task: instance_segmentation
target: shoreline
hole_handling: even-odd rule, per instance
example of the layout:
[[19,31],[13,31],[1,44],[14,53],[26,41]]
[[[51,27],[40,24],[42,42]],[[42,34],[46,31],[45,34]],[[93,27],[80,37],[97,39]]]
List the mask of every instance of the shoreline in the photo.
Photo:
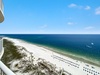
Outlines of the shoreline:
[[[71,58],[75,60],[76,60],[86,63],[96,66],[100,67],[100,63],[99,65],[100,61],[98,61],[94,59],[90,58],[90,59],[77,54],[74,54],[70,52],[65,51],[52,47],[38,44],[27,41],[20,39],[12,38],[10,39],[15,39],[19,41],[33,45],[35,45],[39,47],[42,47],[50,51],[52,51],[66,57]],[[9,38],[8,36],[7,38]],[[92,62],[92,60],[93,60],[93,61]],[[94,62],[95,61],[97,62]]]
[[6,39],[13,42],[15,46],[21,46],[25,48],[25,49],[33,54],[35,58],[40,58],[45,60],[53,64],[59,69],[63,69],[68,72],[72,74],[73,75],[85,75],[88,73],[84,71],[83,72],[84,67],[90,68],[92,72],[93,69],[94,71],[93,70],[93,74],[96,70],[98,74],[100,71],[100,67],[95,65],[93,65],[89,63],[84,62],[79,60],[77,60],[73,58],[63,55],[60,53],[55,52],[50,49],[46,48],[45,48],[42,46],[40,46],[30,43],[27,42],[19,39],[15,39],[6,37],[5,39]]
[[[90,58],[90,59],[77,54],[74,54],[70,52],[58,50],[58,49],[46,46],[42,45],[40,45],[36,44],[36,45],[50,50],[51,51],[55,52],[64,56],[77,60],[81,61],[85,63],[90,63],[88,64],[94,65],[100,67],[100,63],[99,65],[100,62],[96,60],[94,59]],[[94,60],[96,61],[95,63]],[[33,44],[34,44],[34,43],[33,42]],[[93,61],[92,61],[92,60],[93,60]]]

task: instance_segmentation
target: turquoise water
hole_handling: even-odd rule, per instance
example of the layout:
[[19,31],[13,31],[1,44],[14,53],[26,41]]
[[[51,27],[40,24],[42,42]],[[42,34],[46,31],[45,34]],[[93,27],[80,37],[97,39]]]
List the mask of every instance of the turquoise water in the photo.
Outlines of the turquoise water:
[[43,45],[49,47],[55,48],[57,51],[57,49],[65,53],[70,53],[85,57],[89,58],[94,59],[99,62],[100,62],[100,35],[73,35],[61,34],[57,35],[59,34],[52,34],[54,35],[48,34],[44,35],[46,34],[16,34],[10,35],[12,34],[6,35],[8,34],[4,35],[6,34],[1,34],[1,35],[10,37],[24,40],[28,42],[30,42],[36,44]]

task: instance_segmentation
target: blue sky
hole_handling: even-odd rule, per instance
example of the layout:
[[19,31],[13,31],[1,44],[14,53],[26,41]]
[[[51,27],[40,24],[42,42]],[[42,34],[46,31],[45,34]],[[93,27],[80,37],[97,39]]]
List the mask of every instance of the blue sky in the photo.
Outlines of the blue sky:
[[3,0],[4,6],[4,16],[5,18],[4,22],[0,24],[0,34],[100,34],[100,0]]

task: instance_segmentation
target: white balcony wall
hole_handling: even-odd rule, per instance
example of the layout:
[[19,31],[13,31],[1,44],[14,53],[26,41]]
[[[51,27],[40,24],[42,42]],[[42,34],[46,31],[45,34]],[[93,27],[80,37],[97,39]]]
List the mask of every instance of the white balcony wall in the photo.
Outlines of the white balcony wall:
[[4,52],[3,45],[3,40],[4,39],[0,38],[0,60],[1,58],[2,57]]
[[4,12],[3,14],[4,8],[2,0],[0,0],[0,22],[3,22],[4,20]]

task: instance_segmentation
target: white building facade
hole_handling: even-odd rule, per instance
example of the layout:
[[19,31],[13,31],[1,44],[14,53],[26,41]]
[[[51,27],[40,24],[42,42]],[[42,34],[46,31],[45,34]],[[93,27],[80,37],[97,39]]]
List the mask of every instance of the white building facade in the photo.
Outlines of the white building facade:
[[4,14],[3,11],[4,13],[4,8],[2,0],[0,0],[0,23],[4,21]]

